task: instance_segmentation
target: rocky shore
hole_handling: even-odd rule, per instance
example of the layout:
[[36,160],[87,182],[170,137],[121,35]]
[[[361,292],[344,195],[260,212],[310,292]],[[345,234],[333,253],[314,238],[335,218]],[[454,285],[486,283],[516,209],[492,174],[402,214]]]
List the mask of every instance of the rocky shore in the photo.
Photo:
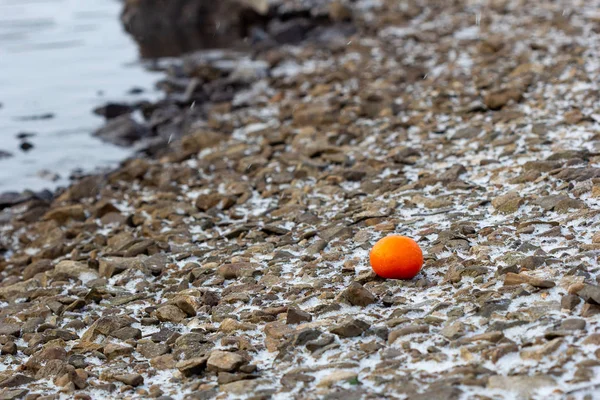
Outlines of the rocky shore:
[[[146,154],[128,161],[110,174],[86,177],[63,191],[1,198],[0,399],[99,398],[220,399],[593,399],[600,388],[600,295],[598,257],[600,253],[600,133],[599,117],[600,1],[531,2],[507,0],[485,2],[363,1],[322,2],[317,14],[309,1],[291,2],[294,18],[275,18],[267,11],[259,39],[246,49],[205,51],[184,56],[165,67],[164,100],[115,111],[97,135],[143,146]],[[381,280],[371,272],[367,253],[376,240],[390,233],[412,236],[425,251],[423,271],[412,281]],[[273,42],[274,21],[311,27],[292,43]],[[133,108],[145,116],[142,122],[129,115]],[[277,17],[286,7],[272,1]]]

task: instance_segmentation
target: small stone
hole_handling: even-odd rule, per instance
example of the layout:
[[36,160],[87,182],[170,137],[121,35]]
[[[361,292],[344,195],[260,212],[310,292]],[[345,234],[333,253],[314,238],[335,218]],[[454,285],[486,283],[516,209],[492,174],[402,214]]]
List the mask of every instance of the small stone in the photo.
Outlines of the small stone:
[[502,213],[506,214],[510,214],[515,213],[524,202],[522,198],[518,194],[514,192],[510,192],[505,195],[500,196],[492,200],[492,206],[497,210]]
[[142,385],[144,383],[144,379],[140,374],[136,374],[132,373],[133,374],[123,374],[115,375],[114,378],[116,380],[130,386],[135,387]]
[[301,310],[297,308],[292,307],[288,309],[286,322],[288,325],[293,324],[298,324],[304,322],[312,322],[312,315],[305,311]]
[[244,360],[241,356],[235,353],[227,352],[225,351],[215,350],[211,352],[209,357],[207,361],[207,369],[210,371],[218,371],[231,372],[236,370],[243,364]]
[[19,325],[11,323],[6,323],[2,322],[1,324],[0,322],[0,335],[11,336],[16,337],[20,337],[21,333],[21,325]]
[[556,286],[555,282],[548,280],[544,280],[527,275],[522,273],[518,274],[510,272],[505,275],[504,286],[518,285],[523,284],[528,284],[535,287],[542,288],[551,288]]
[[588,336],[584,339],[582,343],[585,345],[600,345],[600,333],[595,333]]
[[13,355],[17,354],[17,346],[13,341],[9,341],[9,342],[3,345],[0,350],[0,354],[5,355]]
[[225,279],[238,279],[244,277],[250,277],[254,275],[257,271],[257,266],[252,263],[239,262],[241,263],[224,264],[217,269],[216,273]]
[[448,339],[453,340],[457,339],[465,335],[466,331],[466,327],[464,323],[460,322],[455,322],[448,325],[443,328],[440,332],[440,334]]
[[322,335],[320,338],[313,340],[307,342],[305,346],[306,346],[307,350],[314,352],[333,343],[335,340],[334,336],[330,335]]
[[178,323],[183,321],[187,316],[180,308],[174,305],[166,305],[162,306],[156,310],[156,316],[160,321],[165,322],[171,322]]
[[340,371],[335,371],[327,375],[320,380],[317,385],[319,387],[329,387],[339,382],[347,382],[351,381],[352,382],[356,381],[358,375],[356,372],[344,370],[338,370]]
[[495,375],[488,378],[487,389],[493,389],[508,390],[517,393],[520,398],[530,398],[534,395],[536,391],[547,386],[556,386],[556,381],[548,375],[533,375],[533,376],[517,375],[511,376]]
[[369,291],[357,282],[352,282],[343,293],[343,297],[355,306],[365,307],[371,304],[376,302],[376,297]]
[[162,343],[156,343],[152,341],[143,341],[145,342],[140,341],[137,345],[136,350],[146,358],[151,359],[167,353],[170,351],[169,345]]
[[371,326],[368,323],[358,319],[350,319],[337,326],[329,331],[341,337],[354,337],[359,336]]
[[54,269],[55,273],[65,275],[71,278],[83,280],[87,281],[98,278],[98,274],[95,270],[90,268],[85,264],[75,261],[65,260],[60,262],[56,265]]
[[391,344],[393,343],[400,337],[413,334],[422,333],[429,333],[429,325],[412,325],[410,326],[391,331],[388,337],[388,343]]
[[[21,399],[25,397],[29,391],[28,389],[22,389],[6,390],[7,389],[0,391],[0,400],[12,400]],[[28,400],[30,399],[25,398]]]
[[484,97],[484,102],[487,107],[492,110],[499,110],[511,101],[518,102],[522,99],[522,94],[520,90],[516,89],[503,89],[491,92]]
[[42,259],[34,262],[27,266],[23,272],[23,279],[26,280],[33,278],[36,274],[45,272],[54,269],[51,261],[46,259]]
[[61,224],[65,224],[68,220],[84,221],[86,217],[84,208],[80,205],[72,205],[70,206],[57,207],[50,210],[43,216],[43,220],[53,220]]
[[560,326],[560,329],[567,330],[581,330],[585,329],[586,325],[586,321],[584,319],[574,318],[569,318],[564,320],[563,320]]
[[582,298],[585,302],[596,305],[600,305],[600,286],[585,284],[577,293],[578,296]]
[[132,354],[133,350],[133,347],[110,343],[105,346],[103,351],[108,359],[113,359],[118,357]]
[[185,376],[199,375],[206,369],[208,357],[199,357],[181,361],[176,364],[176,368]]
[[12,374],[5,378],[0,381],[0,388],[10,388],[25,385],[32,382],[37,379],[22,374],[16,373],[10,373]]
[[124,327],[113,332],[109,335],[111,336],[124,341],[131,339],[141,339],[142,335],[142,334],[141,330],[136,328],[130,327]]
[[557,338],[552,340],[540,348],[539,349],[525,350],[520,353],[521,358],[526,359],[530,359],[534,360],[539,361],[545,357],[555,352],[560,347],[563,342],[563,338]]

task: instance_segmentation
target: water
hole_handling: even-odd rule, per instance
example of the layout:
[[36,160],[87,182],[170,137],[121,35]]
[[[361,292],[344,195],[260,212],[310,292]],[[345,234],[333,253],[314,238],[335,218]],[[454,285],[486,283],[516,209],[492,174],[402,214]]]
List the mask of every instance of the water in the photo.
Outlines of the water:
[[[89,171],[113,166],[131,154],[131,150],[103,143],[91,136],[92,132],[103,124],[103,119],[93,114],[91,109],[111,101],[131,102],[158,97],[153,84],[159,78],[156,74],[146,70],[138,60],[136,45],[123,30],[119,21],[121,2],[114,0],[0,0],[0,120],[0,149],[12,153],[13,157],[0,160],[0,192],[28,189],[39,190],[66,184],[72,171],[78,169]],[[36,134],[27,140],[35,147],[26,153],[20,149],[21,140],[15,136],[23,131]],[[145,89],[142,94],[129,94],[132,87]],[[53,114],[51,119],[32,119],[28,117]],[[55,181],[50,180],[56,173],[61,177]]]

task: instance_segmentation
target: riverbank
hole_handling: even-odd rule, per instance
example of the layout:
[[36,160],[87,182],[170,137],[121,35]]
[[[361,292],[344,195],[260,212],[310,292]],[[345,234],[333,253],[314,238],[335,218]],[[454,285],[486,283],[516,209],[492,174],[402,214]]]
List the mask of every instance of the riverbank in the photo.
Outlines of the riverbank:
[[[339,2],[326,10],[329,20],[351,25],[355,32],[332,23],[292,45],[256,47],[249,51],[209,51],[184,57],[165,72],[166,100],[144,106],[147,156],[129,160],[110,174],[88,177],[51,198],[32,198],[2,210],[2,318],[0,333],[4,397],[61,392],[63,396],[147,398],[408,398],[412,399],[503,398],[584,398],[598,383],[600,289],[598,282],[600,172],[598,150],[598,25],[597,4],[522,6],[520,2],[500,1],[486,8],[465,5],[424,7],[418,2]],[[394,233],[412,236],[426,252],[423,271],[412,281],[386,281],[375,277],[368,266],[368,251],[378,238]],[[114,123],[132,127],[126,115]]]

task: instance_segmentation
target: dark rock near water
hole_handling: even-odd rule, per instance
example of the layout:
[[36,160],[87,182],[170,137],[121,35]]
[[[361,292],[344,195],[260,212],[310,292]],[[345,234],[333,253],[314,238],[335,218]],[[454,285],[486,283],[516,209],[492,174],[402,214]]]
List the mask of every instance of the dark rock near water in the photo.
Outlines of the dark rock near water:
[[129,114],[125,114],[110,120],[106,124],[106,125],[94,132],[94,136],[98,137],[103,140],[119,146],[128,146],[140,140],[150,136],[150,132],[148,128],[134,120]]

